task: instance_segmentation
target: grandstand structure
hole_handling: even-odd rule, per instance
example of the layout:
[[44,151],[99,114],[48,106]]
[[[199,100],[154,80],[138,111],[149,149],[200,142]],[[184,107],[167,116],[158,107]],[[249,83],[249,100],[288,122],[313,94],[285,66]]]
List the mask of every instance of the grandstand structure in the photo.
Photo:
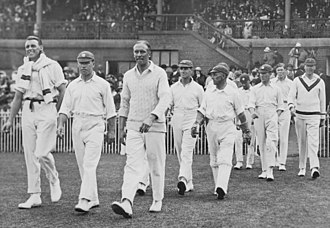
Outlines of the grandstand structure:
[[[306,13],[300,19],[295,16],[296,7],[303,4],[295,0],[276,1],[242,0],[224,1],[210,0],[206,1],[198,0],[138,0],[122,1],[116,0],[106,1],[102,0],[94,1],[85,0],[47,1],[38,0],[34,1],[13,1],[3,0],[6,4],[14,3],[13,19],[0,20],[0,69],[11,71],[21,65],[24,53],[23,46],[25,37],[34,33],[42,37],[47,55],[59,61],[62,66],[74,66],[76,61],[76,55],[82,50],[88,49],[96,54],[96,63],[102,64],[106,73],[116,74],[123,73],[134,64],[131,48],[137,39],[148,39],[152,45],[153,53],[152,59],[157,64],[170,66],[178,63],[180,59],[190,59],[206,72],[210,67],[221,61],[249,70],[257,62],[262,62],[263,51],[265,47],[275,48],[283,55],[285,64],[290,56],[287,55],[296,42],[300,42],[304,48],[315,51],[319,69],[328,75],[329,67],[330,23],[327,15]],[[251,13],[254,9],[259,17],[251,16],[242,17],[227,15],[227,20],[218,12],[226,10],[231,12],[233,7],[241,8],[243,12],[247,11],[246,6],[249,2],[260,7],[255,9],[249,6]],[[242,35],[242,28],[247,24],[253,24],[251,38],[244,39]],[[223,47],[211,40],[216,33],[226,43]],[[226,35],[221,27],[226,24],[230,25],[233,31],[233,35]],[[277,16],[269,16],[272,8],[282,7],[282,13]],[[306,2],[318,2],[323,8],[328,9],[328,1],[324,0],[313,1],[307,0]],[[18,20],[16,11],[28,17]],[[264,6],[260,13],[256,10]],[[306,4],[309,9],[313,6]]]
[[[39,35],[43,40],[45,51],[49,57],[58,61],[63,67],[68,66],[75,68],[77,54],[85,49],[95,53],[96,65],[101,64],[105,73],[117,74],[124,73],[135,64],[132,52],[132,47],[136,41],[144,39],[150,41],[152,48],[152,59],[155,64],[170,66],[178,63],[183,59],[190,59],[206,73],[211,67],[220,62],[224,62],[250,71],[257,62],[262,62],[265,47],[275,48],[284,56],[284,63],[288,63],[290,49],[298,42],[302,44],[303,48],[314,51],[318,70],[330,76],[330,15],[330,2],[326,0],[203,0],[23,0],[0,0],[0,70],[6,71],[9,75],[23,63],[25,37],[34,34]],[[19,130],[20,117],[17,116],[17,128],[10,136],[0,133],[1,145],[0,151],[21,151],[21,138]],[[329,150],[329,124],[323,129],[320,156],[330,157]],[[69,137],[66,142],[58,144],[58,151],[72,151]],[[205,138],[201,138],[196,148],[196,154],[206,151]],[[250,37],[245,37],[242,32],[245,25],[252,25]],[[105,145],[104,152],[118,152],[118,142],[111,148]],[[172,153],[171,148],[171,135],[167,135],[168,153]],[[6,118],[7,112],[2,112],[0,116],[1,125]],[[228,24],[232,30],[232,34],[226,34],[224,28]],[[226,44],[220,46],[217,38]],[[5,148],[5,145],[18,147]]]

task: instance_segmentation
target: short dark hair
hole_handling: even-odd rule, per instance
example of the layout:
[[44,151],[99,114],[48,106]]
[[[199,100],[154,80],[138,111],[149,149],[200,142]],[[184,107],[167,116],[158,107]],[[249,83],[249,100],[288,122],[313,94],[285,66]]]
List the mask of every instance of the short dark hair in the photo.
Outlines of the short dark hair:
[[32,35],[30,36],[29,36],[25,39],[28,40],[37,40],[39,45],[42,45],[42,40],[37,36]]

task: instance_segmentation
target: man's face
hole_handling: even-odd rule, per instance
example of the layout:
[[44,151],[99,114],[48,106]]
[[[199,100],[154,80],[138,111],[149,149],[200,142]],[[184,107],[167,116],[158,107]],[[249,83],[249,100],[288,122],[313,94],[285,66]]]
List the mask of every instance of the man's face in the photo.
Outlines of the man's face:
[[89,60],[85,61],[87,60],[79,61],[78,59],[78,68],[81,75],[86,76],[92,74],[95,63],[94,65],[94,61],[91,60],[87,61]]
[[312,66],[310,65],[305,65],[304,67],[306,74],[313,74],[316,68],[313,64]]
[[285,67],[279,67],[277,68],[276,69],[276,73],[279,79],[283,80],[286,76],[286,72],[287,73],[285,69],[283,68]]
[[184,67],[179,67],[180,76],[185,79],[186,78],[188,78],[192,76],[193,72],[192,68],[190,67],[186,67],[182,66]]
[[264,82],[264,84],[269,82],[270,80],[270,72],[260,72],[260,78],[262,82],[263,84]]
[[212,75],[211,76],[213,80],[214,84],[214,85],[218,85],[222,84],[227,77],[227,75],[221,72],[214,72],[210,74]]
[[136,61],[137,64],[143,66],[143,65],[147,65],[149,60],[150,55],[150,51],[147,46],[148,45],[141,43],[139,43],[134,45],[133,50],[134,57]]
[[43,49],[44,48],[40,45],[39,44],[37,40],[27,40],[25,43],[25,47],[26,55],[30,60],[34,61],[38,59]]

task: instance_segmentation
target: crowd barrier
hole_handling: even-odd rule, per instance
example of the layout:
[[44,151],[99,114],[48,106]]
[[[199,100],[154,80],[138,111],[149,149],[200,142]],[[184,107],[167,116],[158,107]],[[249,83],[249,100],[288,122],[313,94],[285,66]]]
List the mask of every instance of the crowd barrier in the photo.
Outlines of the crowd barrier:
[[[13,127],[9,133],[5,133],[0,131],[0,137],[1,141],[0,148],[0,152],[23,152],[22,142],[21,119],[21,112],[15,117]],[[56,148],[54,152],[60,152],[58,153],[69,152],[74,152],[72,141],[71,131],[72,121],[71,117],[67,122],[65,126],[65,134],[63,138],[57,138]],[[330,133],[329,122],[329,116],[327,116],[326,126],[320,129],[320,138],[319,157],[330,157],[329,140]],[[197,140],[194,152],[195,155],[203,155],[208,154],[207,144],[207,140],[204,126],[201,126],[200,132]],[[118,117],[115,126],[116,135],[115,143],[108,143],[105,139],[103,146],[103,153],[119,154],[121,151],[121,146],[119,141],[118,132]],[[173,137],[173,133],[170,121],[172,117],[168,116],[166,123],[167,131],[165,136],[166,144],[166,154],[175,154],[174,142]],[[9,116],[9,111],[0,111],[0,130],[3,125]]]

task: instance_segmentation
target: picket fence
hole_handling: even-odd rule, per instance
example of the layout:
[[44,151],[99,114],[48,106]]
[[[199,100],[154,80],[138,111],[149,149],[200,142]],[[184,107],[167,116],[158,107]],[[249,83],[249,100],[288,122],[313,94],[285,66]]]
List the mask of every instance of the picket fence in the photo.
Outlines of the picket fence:
[[[9,133],[5,133],[0,130],[0,152],[23,152],[22,142],[21,119],[21,112],[15,118],[13,127]],[[72,141],[71,131],[72,121],[71,117],[65,125],[65,134],[62,139],[58,138],[57,139],[56,147],[54,152],[62,153],[65,152],[74,152]],[[327,116],[327,122],[326,126],[320,129],[320,138],[319,157],[330,157],[329,144],[330,129],[329,126],[329,116]],[[201,126],[199,137],[198,136],[194,152],[195,155],[203,155],[208,154],[207,143],[206,135],[204,126]],[[115,128],[116,130],[116,137],[115,142],[110,144],[105,139],[103,146],[103,153],[107,153],[118,154],[121,152],[121,146],[119,142],[118,131],[118,117],[117,119]],[[172,128],[170,122],[171,117],[169,115],[166,122],[167,132],[165,137],[166,143],[166,154],[175,154],[173,135]],[[0,111],[0,129],[1,129],[6,120],[9,118],[9,111]]]

